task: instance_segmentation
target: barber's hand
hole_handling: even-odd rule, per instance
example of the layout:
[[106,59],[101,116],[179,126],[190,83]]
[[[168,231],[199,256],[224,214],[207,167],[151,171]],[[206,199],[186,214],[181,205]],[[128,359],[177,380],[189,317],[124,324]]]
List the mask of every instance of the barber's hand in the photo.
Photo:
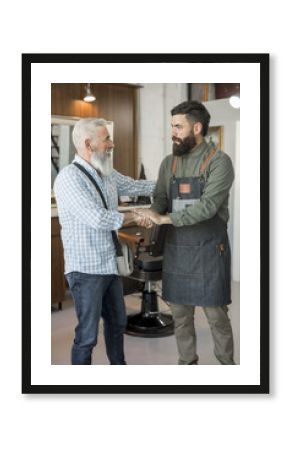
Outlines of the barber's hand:
[[144,227],[148,229],[152,227],[153,225],[153,223],[151,219],[150,218],[137,213],[135,210],[133,211],[134,215],[135,222],[136,222],[138,226],[140,226]]
[[134,213],[144,218],[148,219],[152,222],[158,225],[160,225],[162,216],[158,214],[158,213],[151,209],[134,209]]

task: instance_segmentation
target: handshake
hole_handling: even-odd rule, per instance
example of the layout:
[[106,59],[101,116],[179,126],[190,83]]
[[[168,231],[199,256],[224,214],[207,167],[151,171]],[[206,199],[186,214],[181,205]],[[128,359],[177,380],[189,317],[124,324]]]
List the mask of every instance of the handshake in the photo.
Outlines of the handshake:
[[138,226],[141,226],[147,228],[151,228],[154,224],[159,225],[165,224],[172,223],[170,217],[167,215],[161,215],[156,212],[152,209],[139,209],[137,208],[132,211],[134,219],[134,220]]

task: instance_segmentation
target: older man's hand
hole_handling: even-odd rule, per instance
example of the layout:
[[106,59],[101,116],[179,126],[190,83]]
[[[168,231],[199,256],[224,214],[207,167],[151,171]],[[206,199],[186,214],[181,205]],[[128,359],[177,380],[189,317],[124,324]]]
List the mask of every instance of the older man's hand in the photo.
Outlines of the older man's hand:
[[151,221],[158,225],[161,224],[161,217],[158,213],[151,209],[135,209],[134,212],[141,217],[143,217],[143,218]]
[[145,216],[138,213],[134,210],[134,212],[133,210],[134,216],[135,221],[139,227],[140,226],[147,228],[147,229],[152,228],[153,224],[152,219],[151,221],[150,217]]
[[138,215],[145,217],[143,218],[148,218],[157,225],[170,224],[172,224],[172,222],[169,215],[161,215],[152,209],[140,209],[136,208],[138,209],[134,209],[134,213]]

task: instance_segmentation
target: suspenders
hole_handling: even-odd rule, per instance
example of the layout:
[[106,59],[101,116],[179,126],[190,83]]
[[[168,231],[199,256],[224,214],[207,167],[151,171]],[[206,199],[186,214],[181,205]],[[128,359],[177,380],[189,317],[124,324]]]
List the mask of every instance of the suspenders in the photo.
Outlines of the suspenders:
[[[97,183],[91,175],[83,166],[75,162],[73,164],[87,176],[90,180],[97,190],[101,198],[105,208],[108,209],[108,207],[102,192],[100,188]],[[114,230],[111,231],[113,242],[115,247],[116,253],[117,256],[121,256],[123,255],[122,248],[118,239],[117,232]]]

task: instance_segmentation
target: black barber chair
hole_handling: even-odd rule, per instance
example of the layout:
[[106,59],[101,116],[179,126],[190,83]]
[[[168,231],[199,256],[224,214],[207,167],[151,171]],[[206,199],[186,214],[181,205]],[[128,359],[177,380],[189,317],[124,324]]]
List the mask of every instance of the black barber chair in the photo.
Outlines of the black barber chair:
[[144,241],[142,237],[134,235],[130,235],[122,231],[118,235],[120,240],[127,243],[133,251],[134,255],[134,271],[128,278],[142,282],[143,286],[142,294],[141,309],[139,313],[128,316],[127,327],[125,333],[129,335],[144,337],[163,337],[172,335],[174,331],[173,326],[173,320],[171,315],[159,311],[158,304],[158,296],[153,283],[162,280],[162,256],[153,256],[159,253],[157,249],[163,239],[162,232],[162,227],[153,227],[151,232],[150,243],[148,246],[144,246]]

